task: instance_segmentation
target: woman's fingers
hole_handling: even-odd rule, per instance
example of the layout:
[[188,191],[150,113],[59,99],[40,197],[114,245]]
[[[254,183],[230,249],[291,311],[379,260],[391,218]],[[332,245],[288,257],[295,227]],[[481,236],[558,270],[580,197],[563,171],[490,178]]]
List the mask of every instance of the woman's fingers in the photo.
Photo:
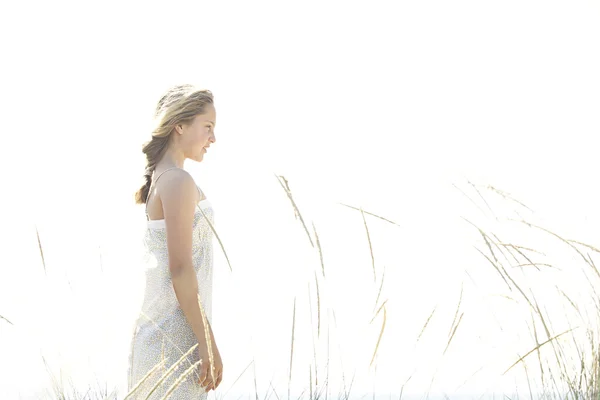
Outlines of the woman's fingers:
[[206,379],[206,373],[201,371],[200,376],[198,380],[199,385],[200,384],[204,384],[203,383]]
[[[210,369],[207,365],[202,367],[199,381],[200,385],[204,388],[207,393],[210,390],[215,390],[219,385],[222,380],[222,371],[217,371],[215,367],[211,366]],[[213,374],[209,373],[209,369],[212,370]],[[212,379],[214,375],[214,380]]]
[[213,385],[212,384],[213,389],[216,389],[219,385],[222,379],[222,371],[217,372],[219,373],[215,373],[215,379]]
[[215,388],[217,388],[220,384],[222,380],[222,370],[218,377],[215,384]]
[[208,379],[209,379],[208,374],[208,363],[201,363],[200,367],[200,371],[198,383],[199,383],[203,386],[204,386],[204,382]]
[[202,381],[201,382],[201,386],[207,390],[208,392],[209,388],[208,387],[212,381],[212,379],[208,376]]
[[206,373],[204,376],[204,378],[201,382],[201,386],[208,392],[210,390],[214,388],[214,383],[213,378],[210,373]]

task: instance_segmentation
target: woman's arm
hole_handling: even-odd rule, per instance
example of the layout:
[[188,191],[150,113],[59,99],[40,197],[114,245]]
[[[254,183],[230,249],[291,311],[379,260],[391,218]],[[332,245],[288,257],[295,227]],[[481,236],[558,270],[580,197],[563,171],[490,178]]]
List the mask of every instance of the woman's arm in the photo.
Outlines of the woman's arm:
[[178,302],[200,345],[207,345],[203,319],[201,313],[198,297],[198,282],[193,265],[192,254],[192,236],[193,222],[195,211],[199,198],[197,187],[192,177],[185,170],[175,170],[171,173],[167,174],[160,181],[161,187],[157,186],[162,204],[166,228],[169,269],[173,286]]

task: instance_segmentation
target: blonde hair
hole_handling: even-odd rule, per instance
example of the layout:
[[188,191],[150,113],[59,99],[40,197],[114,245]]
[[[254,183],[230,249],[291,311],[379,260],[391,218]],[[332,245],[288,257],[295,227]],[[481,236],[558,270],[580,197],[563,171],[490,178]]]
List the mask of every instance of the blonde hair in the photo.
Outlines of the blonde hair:
[[191,123],[197,114],[205,114],[207,104],[213,105],[213,95],[209,90],[203,89],[199,89],[192,85],[188,84],[174,86],[167,90],[158,102],[156,108],[155,113],[156,127],[153,131],[151,140],[143,144],[142,151],[146,155],[147,163],[146,169],[144,174],[145,182],[135,194],[135,200],[136,204],[145,204],[150,188],[153,173],[157,164],[166,152],[173,132],[178,124],[185,123]]

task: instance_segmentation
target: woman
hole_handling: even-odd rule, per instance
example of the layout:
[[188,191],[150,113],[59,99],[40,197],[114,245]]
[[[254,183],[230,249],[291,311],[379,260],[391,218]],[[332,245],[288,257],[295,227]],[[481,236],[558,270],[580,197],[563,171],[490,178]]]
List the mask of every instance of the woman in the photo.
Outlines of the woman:
[[153,132],[151,140],[144,145],[143,150],[147,158],[146,181],[136,194],[136,203],[146,205],[147,226],[144,239],[149,263],[146,270],[146,283],[143,305],[135,326],[129,359],[128,389],[132,398],[160,399],[171,391],[170,399],[206,399],[208,391],[216,389],[222,380],[222,361],[211,329],[212,267],[212,245],[214,214],[210,203],[189,173],[182,168],[186,158],[201,162],[209,146],[216,141],[214,132],[216,117],[212,93],[207,90],[197,90],[191,84],[172,87],[160,100],[156,108],[157,127]]

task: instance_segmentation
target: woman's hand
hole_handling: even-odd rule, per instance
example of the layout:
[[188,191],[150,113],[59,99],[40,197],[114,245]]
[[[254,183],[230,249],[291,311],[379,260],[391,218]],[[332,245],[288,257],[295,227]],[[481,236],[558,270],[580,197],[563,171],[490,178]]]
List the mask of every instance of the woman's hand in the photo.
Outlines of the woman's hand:
[[203,387],[206,392],[216,389],[222,381],[223,365],[221,357],[217,347],[213,343],[213,364],[210,363],[208,348],[206,345],[200,347],[200,358],[202,361],[200,364],[200,373],[199,384]]

